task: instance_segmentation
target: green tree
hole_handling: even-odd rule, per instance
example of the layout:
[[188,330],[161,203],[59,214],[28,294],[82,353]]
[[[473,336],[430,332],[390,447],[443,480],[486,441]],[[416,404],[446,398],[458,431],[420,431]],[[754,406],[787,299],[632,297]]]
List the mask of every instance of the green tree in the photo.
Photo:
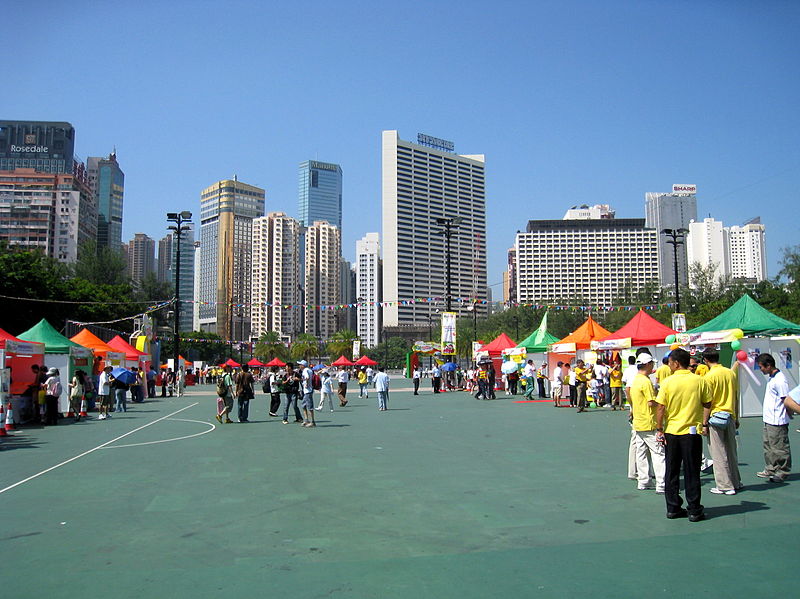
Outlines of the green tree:
[[127,270],[127,264],[121,252],[116,251],[108,247],[97,248],[95,241],[86,241],[78,248],[78,260],[71,266],[72,276],[99,284],[126,284],[130,282]]
[[395,369],[405,368],[406,364],[406,358],[411,346],[409,342],[400,337],[392,337],[378,344],[368,350],[368,354],[373,359],[386,368]]
[[[230,356],[231,348],[218,334],[204,331],[188,331],[181,333],[180,350],[184,357],[193,361],[204,361],[208,363],[219,364]],[[173,356],[173,345],[171,337],[162,342],[161,356],[164,361]]]
[[303,333],[298,335],[297,339],[292,343],[290,353],[291,357],[295,359],[304,359],[308,360],[312,357],[319,356],[319,341],[315,336],[307,333]]
[[255,357],[263,363],[275,358],[285,361],[289,359],[289,350],[286,345],[282,342],[278,333],[274,331],[269,331],[262,334],[257,341],[255,348]]
[[348,359],[352,360],[353,358],[352,350],[354,341],[359,339],[358,335],[353,331],[349,329],[345,329],[335,333],[331,339],[327,344],[326,348],[332,359],[336,359],[340,355],[345,355]]

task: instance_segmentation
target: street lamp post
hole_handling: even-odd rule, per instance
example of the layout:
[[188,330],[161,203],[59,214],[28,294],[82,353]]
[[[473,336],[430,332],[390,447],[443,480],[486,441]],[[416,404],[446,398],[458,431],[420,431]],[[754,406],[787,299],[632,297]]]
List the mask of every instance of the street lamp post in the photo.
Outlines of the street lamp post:
[[666,236],[667,236],[666,244],[667,243],[673,246],[674,263],[674,277],[676,304],[676,313],[681,313],[680,300],[678,266],[678,245],[684,245],[685,236],[689,231],[684,228],[679,228],[677,229],[664,229],[660,232]]
[[168,226],[168,230],[174,231],[176,245],[175,254],[175,298],[173,332],[174,340],[173,365],[174,371],[176,378],[179,367],[179,318],[181,305],[180,300],[180,267],[181,245],[181,237],[183,232],[190,230],[189,224],[193,214],[189,211],[183,211],[179,213],[167,213],[167,220],[176,224]]
[[477,340],[477,300],[473,298],[471,305],[469,309],[472,313],[473,326],[472,333],[472,342],[470,346],[468,354],[470,358],[470,362],[472,362],[473,353],[473,349],[474,345]]
[[445,264],[446,286],[446,312],[452,312],[451,297],[451,250],[450,245],[453,229],[457,228],[463,220],[461,217],[446,218],[440,217],[436,217],[436,223],[444,228],[440,233],[445,234]]

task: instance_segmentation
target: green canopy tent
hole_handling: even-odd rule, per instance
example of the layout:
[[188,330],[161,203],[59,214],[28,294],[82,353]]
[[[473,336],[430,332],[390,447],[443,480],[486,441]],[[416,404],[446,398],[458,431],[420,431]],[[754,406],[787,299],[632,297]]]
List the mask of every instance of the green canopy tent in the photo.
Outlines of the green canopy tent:
[[559,338],[549,333],[547,329],[548,313],[546,312],[538,328],[528,337],[519,343],[516,347],[524,347],[528,353],[543,353],[547,351],[549,345],[557,342]]
[[726,311],[704,324],[687,332],[690,333],[699,333],[711,331],[719,331],[733,329],[741,329],[746,337],[761,336],[771,336],[800,334],[800,325],[796,324],[777,316],[761,306],[750,296],[745,294]]
[[16,336],[26,341],[33,341],[45,344],[45,354],[68,354],[70,347],[81,347],[79,344],[62,335],[51,325],[44,319],[43,319],[33,327],[26,331]]

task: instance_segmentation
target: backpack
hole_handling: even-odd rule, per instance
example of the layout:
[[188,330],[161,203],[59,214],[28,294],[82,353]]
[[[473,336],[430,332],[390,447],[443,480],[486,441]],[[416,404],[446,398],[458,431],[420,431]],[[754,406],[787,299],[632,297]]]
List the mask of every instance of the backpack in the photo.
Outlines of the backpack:
[[312,381],[311,379],[312,387],[315,390],[321,390],[322,386],[321,378],[320,377],[318,373],[314,372],[312,375]]
[[225,377],[223,376],[219,378],[216,387],[216,392],[219,397],[224,397],[227,393],[228,389],[225,381]]

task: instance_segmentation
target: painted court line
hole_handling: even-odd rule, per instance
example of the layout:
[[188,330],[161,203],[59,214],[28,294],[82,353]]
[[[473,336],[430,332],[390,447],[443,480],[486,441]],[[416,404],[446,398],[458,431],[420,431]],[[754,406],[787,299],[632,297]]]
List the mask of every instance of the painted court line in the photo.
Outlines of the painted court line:
[[1,494],[58,468],[72,462],[130,435],[199,404],[199,401],[180,409],[172,413],[141,426],[109,441],[58,464],[53,466],[0,490]]
[[183,440],[200,436],[210,433],[217,427],[211,423],[196,420],[184,419],[177,419],[171,419],[174,421],[188,422],[202,424],[211,428],[204,431],[197,433],[174,438],[165,439],[147,442],[119,445],[106,446],[102,449],[110,449],[125,448],[157,444]]

